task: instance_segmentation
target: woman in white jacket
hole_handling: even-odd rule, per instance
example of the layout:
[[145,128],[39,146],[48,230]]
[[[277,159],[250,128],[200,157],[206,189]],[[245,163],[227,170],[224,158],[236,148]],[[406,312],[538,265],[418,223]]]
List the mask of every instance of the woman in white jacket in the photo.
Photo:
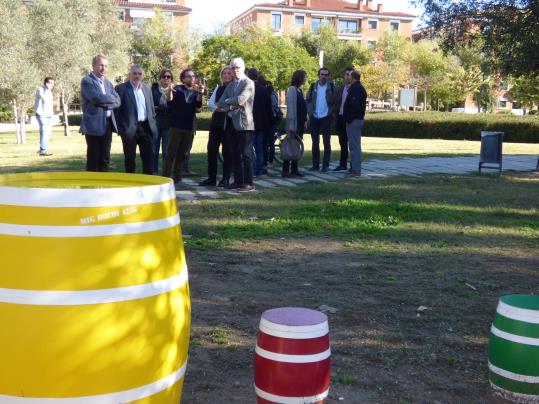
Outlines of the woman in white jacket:
[[[293,73],[291,81],[291,85],[287,91],[286,98],[287,111],[285,127],[288,134],[296,135],[298,137],[302,139],[306,124],[307,118],[307,105],[301,87],[305,84],[307,76],[306,72],[303,70],[298,70]],[[292,161],[292,162],[285,160],[283,163],[282,177],[300,177],[304,175],[298,171],[298,161]]]

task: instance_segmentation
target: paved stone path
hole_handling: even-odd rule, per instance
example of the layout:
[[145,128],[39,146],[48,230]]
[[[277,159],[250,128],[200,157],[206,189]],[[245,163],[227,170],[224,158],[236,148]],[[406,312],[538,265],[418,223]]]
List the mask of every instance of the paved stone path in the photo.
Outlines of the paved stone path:
[[[404,158],[385,160],[370,160],[362,164],[362,175],[358,180],[368,180],[398,176],[420,177],[427,174],[439,174],[462,175],[478,172],[478,157],[426,157],[424,158]],[[300,168],[305,175],[301,178],[282,179],[277,168],[268,168],[268,175],[261,176],[255,178],[255,186],[257,190],[261,190],[282,187],[292,188],[309,182],[324,183],[346,179],[348,175],[344,172],[336,172],[331,170],[339,163],[331,163],[330,171],[324,173],[320,172],[309,172],[307,166]],[[230,190],[224,190],[220,188],[199,186],[198,182],[203,178],[185,178],[176,193],[179,200],[192,201],[203,199],[215,199],[230,195],[238,195],[238,191]],[[503,159],[503,171],[533,171],[537,165],[538,157],[534,155],[505,155]],[[485,173],[491,172],[496,173],[498,171],[485,169]]]

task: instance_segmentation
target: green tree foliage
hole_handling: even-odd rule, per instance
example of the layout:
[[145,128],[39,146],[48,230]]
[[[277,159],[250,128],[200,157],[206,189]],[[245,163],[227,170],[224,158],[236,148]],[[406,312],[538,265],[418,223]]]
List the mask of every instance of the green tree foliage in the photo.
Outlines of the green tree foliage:
[[342,74],[347,67],[352,66],[361,66],[371,62],[371,55],[369,51],[361,46],[360,41],[346,41],[338,39],[338,34],[335,28],[330,25],[322,25],[318,33],[314,33],[304,29],[298,36],[294,37],[295,43],[306,50],[313,57],[318,60],[320,51],[324,51],[324,66],[329,68],[337,82],[342,81]]
[[530,72],[539,73],[539,2],[535,0],[413,0],[413,3],[424,6],[427,23],[435,30],[443,34],[445,48],[452,50],[459,44],[481,39],[483,53],[489,57],[492,67],[507,75],[521,76]]
[[31,28],[27,11],[21,7],[21,0],[0,0],[0,38],[2,49],[0,56],[0,98],[3,104],[8,104],[13,108],[17,135],[17,143],[26,143],[26,137],[24,127],[24,116],[27,110],[32,104],[39,79],[36,65],[28,50],[30,43],[29,39]]
[[159,9],[155,9],[155,16],[147,21],[143,26],[133,45],[134,61],[144,67],[146,80],[157,79],[160,71],[164,68],[172,69],[173,65],[173,57],[175,49],[174,33],[174,29],[163,12]]
[[427,110],[428,99],[427,94],[429,89],[438,82],[443,79],[443,76],[447,74],[448,70],[449,61],[435,41],[427,40],[423,40],[409,46],[409,60],[411,64],[411,76],[410,83],[416,86],[423,91],[424,109]]
[[510,90],[510,94],[512,98],[521,102],[527,108],[531,109],[539,105],[539,74],[531,73],[530,74],[521,76],[516,79],[513,86]]
[[181,70],[190,66],[195,55],[200,51],[202,40],[202,34],[197,31],[190,31],[184,26],[179,27],[171,23],[161,9],[154,9],[155,16],[147,21],[142,27],[141,32],[135,34],[135,40],[133,46],[133,60],[145,69],[145,80],[149,81],[153,81],[158,79],[160,71],[165,68],[170,69],[174,72],[176,78]]
[[229,63],[233,57],[240,57],[244,59],[247,67],[256,67],[265,78],[273,82],[275,88],[283,90],[289,86],[292,73],[298,69],[303,69],[307,72],[309,80],[313,81],[317,79],[317,59],[312,56],[303,48],[297,45],[289,36],[275,36],[268,30],[255,27],[250,27],[240,33],[228,36],[219,35],[205,39],[202,45],[202,50],[194,60],[193,67],[196,71],[201,73],[207,78],[210,85],[214,87],[219,81],[219,74],[222,68]]
[[56,90],[61,96],[65,134],[68,135],[69,131],[67,116],[67,105],[79,89],[81,76],[88,72],[92,57],[97,53],[110,53],[120,60],[110,60],[114,70],[118,71],[125,71],[127,66],[119,66],[127,61],[127,55],[126,51],[130,44],[130,39],[123,23],[116,18],[118,11],[104,0],[37,0],[34,5],[30,7],[30,17],[32,25],[31,40],[31,53],[38,66],[42,76],[54,76],[56,81]]

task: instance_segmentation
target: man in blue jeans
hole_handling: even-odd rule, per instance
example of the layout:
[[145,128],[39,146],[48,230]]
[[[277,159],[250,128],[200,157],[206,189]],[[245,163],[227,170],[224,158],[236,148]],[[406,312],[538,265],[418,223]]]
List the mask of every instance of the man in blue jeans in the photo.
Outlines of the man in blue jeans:
[[52,91],[54,87],[54,79],[51,77],[46,77],[44,81],[43,87],[38,87],[36,92],[34,108],[35,114],[39,125],[40,141],[40,148],[38,152],[40,156],[49,156],[52,154],[48,152],[48,143],[51,133],[51,122],[54,114],[53,107],[53,96]]
[[307,107],[310,123],[312,142],[312,164],[311,171],[316,171],[320,169],[320,133],[322,133],[324,148],[324,153],[322,167],[323,172],[328,170],[331,157],[331,124],[336,97],[336,93],[334,85],[330,80],[330,70],[322,66],[318,73],[319,79],[317,83],[313,83],[310,87],[306,97]]

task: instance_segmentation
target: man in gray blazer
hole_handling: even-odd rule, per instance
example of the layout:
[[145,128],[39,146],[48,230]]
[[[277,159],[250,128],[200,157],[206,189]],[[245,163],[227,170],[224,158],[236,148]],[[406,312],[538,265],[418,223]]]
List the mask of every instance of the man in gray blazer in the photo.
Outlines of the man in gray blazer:
[[240,58],[234,58],[231,62],[231,68],[233,72],[233,80],[226,88],[218,103],[218,107],[227,112],[226,129],[230,133],[231,151],[233,159],[234,171],[234,183],[228,186],[242,192],[248,192],[254,190],[253,183],[252,149],[253,147],[253,133],[255,129],[253,115],[253,108],[255,92],[254,82],[245,75],[245,62]]
[[86,171],[93,171],[106,172],[109,170],[110,158],[110,151],[112,139],[112,132],[117,130],[113,109],[120,107],[120,99],[113,86],[109,80],[105,79],[105,75],[108,69],[108,60],[106,56],[102,55],[96,55],[92,61],[92,72],[81,80],[81,99],[83,116],[81,122],[80,131],[85,137],[87,145],[87,158]]
[[123,146],[125,167],[126,173],[135,173],[136,163],[136,150],[138,145],[143,167],[143,174],[153,174],[153,142],[158,134],[157,125],[155,119],[155,109],[152,92],[149,85],[141,83],[144,76],[144,71],[142,67],[136,64],[131,66],[129,80],[117,86],[116,89],[121,101],[121,106],[114,111],[118,128],[118,133],[121,137]]

